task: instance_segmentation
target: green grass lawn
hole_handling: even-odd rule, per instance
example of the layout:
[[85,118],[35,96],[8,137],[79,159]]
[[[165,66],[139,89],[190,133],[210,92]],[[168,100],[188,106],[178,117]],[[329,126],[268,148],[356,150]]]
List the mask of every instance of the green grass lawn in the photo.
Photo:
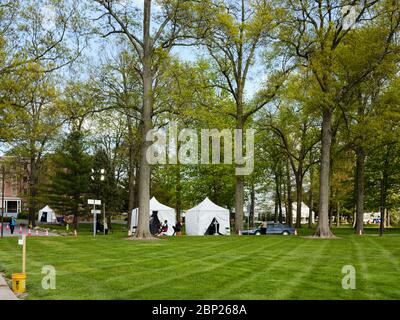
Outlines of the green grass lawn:
[[[28,299],[400,299],[400,229],[389,229],[384,237],[377,237],[377,229],[367,229],[368,235],[361,237],[353,235],[349,228],[340,228],[333,231],[341,238],[329,240],[304,238],[299,236],[282,236],[176,237],[155,241],[129,241],[121,238],[125,235],[119,231],[109,236],[90,237],[88,228],[78,237],[29,237],[27,244]],[[12,272],[20,272],[21,250],[16,238],[0,238],[0,268],[9,278]],[[44,290],[41,286],[42,277],[41,270],[44,265],[53,265],[57,271],[56,290]],[[341,269],[345,265],[353,265],[357,273],[355,290],[344,290],[341,285],[342,277]],[[302,234],[312,233],[306,229],[301,229]]]

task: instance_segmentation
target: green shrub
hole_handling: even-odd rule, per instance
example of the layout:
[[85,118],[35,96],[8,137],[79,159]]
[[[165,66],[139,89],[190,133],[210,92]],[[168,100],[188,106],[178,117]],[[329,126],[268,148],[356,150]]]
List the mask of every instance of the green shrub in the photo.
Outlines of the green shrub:
[[26,211],[21,211],[18,215],[18,219],[28,219],[29,213]]

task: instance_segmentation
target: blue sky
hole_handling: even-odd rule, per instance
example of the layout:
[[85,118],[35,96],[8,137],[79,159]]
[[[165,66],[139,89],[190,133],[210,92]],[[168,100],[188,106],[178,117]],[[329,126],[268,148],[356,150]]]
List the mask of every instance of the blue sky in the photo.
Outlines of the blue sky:
[[[250,70],[245,89],[246,98],[250,98],[261,88],[262,84],[265,79],[266,75],[266,71],[261,61],[260,57],[257,57],[256,62]],[[197,47],[184,47],[182,46],[173,48],[172,53],[174,55],[185,61],[195,61],[200,55],[208,57],[204,50],[201,50]],[[131,4],[143,11],[143,0],[118,0],[122,5]],[[98,57],[102,50],[99,45],[92,41],[91,46],[92,51],[90,55],[94,58]],[[159,9],[156,1],[152,1],[152,13],[156,15]],[[108,44],[107,51],[111,53],[113,52],[113,44],[111,40],[107,40],[103,42]],[[152,21],[153,25],[153,29],[156,30],[158,26]]]
[[[96,39],[92,39],[89,46],[84,53],[85,56],[97,66],[100,62],[100,57],[107,52],[111,53],[115,53],[115,44],[116,36],[105,39],[101,39],[95,36]],[[266,73],[261,62],[257,59],[255,64],[250,71],[245,90],[246,94],[246,98],[251,98],[260,87],[261,89],[262,83],[265,78]],[[207,56],[205,51],[195,47],[175,47],[171,53],[176,56],[185,61],[195,61],[200,56]],[[43,23],[43,29],[48,30],[54,27],[54,22],[51,20],[57,16],[52,13],[52,7],[47,5],[42,7],[42,12],[44,16]],[[133,4],[139,9],[143,10],[143,0],[119,0],[122,4],[129,3]],[[75,69],[81,71],[79,75],[74,72],[73,78],[81,77],[83,80],[88,76],[85,70],[85,67],[75,66]],[[153,13],[157,13],[158,7],[153,1]],[[2,153],[2,148],[4,151],[4,146],[0,146],[0,156]],[[68,70],[64,70],[65,74],[68,74]],[[156,24],[153,28],[157,28]],[[105,45],[106,50],[103,49]]]

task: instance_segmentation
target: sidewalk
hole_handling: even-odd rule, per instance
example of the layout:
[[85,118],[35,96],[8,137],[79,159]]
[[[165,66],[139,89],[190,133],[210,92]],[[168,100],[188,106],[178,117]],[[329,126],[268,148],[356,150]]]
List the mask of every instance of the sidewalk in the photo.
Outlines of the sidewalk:
[[[10,230],[7,230],[7,227],[5,223],[4,225],[3,236],[6,237],[16,237],[20,236],[19,230],[20,226],[16,226],[15,230],[14,231],[14,235],[13,233],[12,235]],[[41,236],[41,237],[46,236],[46,232],[42,229],[40,231],[39,230],[37,235],[36,235],[36,231],[35,229],[31,229],[31,236]],[[25,227],[22,227],[22,234],[24,234],[28,235],[29,229],[27,226],[23,226]],[[49,231],[48,236],[59,236],[58,234],[51,232],[50,233]],[[1,221],[0,223],[1,225]]]
[[5,300],[19,300],[14,294],[10,288],[9,287],[6,281],[3,277],[4,276],[0,275],[0,301]]

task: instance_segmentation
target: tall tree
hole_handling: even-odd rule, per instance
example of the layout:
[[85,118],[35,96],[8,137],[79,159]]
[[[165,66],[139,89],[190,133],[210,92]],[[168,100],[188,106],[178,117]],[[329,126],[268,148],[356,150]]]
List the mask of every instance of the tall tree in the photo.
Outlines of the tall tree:
[[72,131],[64,141],[56,154],[55,161],[56,171],[50,182],[49,189],[49,199],[52,205],[61,212],[65,214],[70,214],[74,215],[74,229],[78,230],[78,218],[86,204],[87,197],[89,190],[90,176],[92,164],[91,159],[86,152],[86,148],[82,132],[76,131]]
[[[138,227],[134,238],[143,239],[152,237],[149,229],[148,218],[150,195],[150,188],[151,168],[146,156],[146,152],[151,143],[146,138],[147,133],[153,128],[152,118],[154,110],[154,92],[161,67],[172,48],[185,39],[185,27],[179,27],[187,24],[181,13],[192,1],[177,0],[173,1],[160,1],[158,13],[152,18],[152,0],[143,0],[143,10],[139,9],[134,5],[108,0],[95,0],[102,9],[100,18],[104,18],[105,26],[103,25],[104,36],[115,34],[124,34],[140,60],[133,66],[141,78],[143,87],[142,98],[143,105],[141,109],[140,122],[140,155],[138,196],[139,200],[139,210]],[[143,17],[141,24],[137,18],[137,11],[142,11]],[[152,34],[153,24],[156,30]],[[141,35],[138,30],[142,31]]]
[[[203,39],[199,42],[205,46],[209,54],[215,62],[215,66],[219,73],[217,80],[214,85],[230,94],[235,103],[235,110],[225,112],[235,119],[235,129],[243,130],[250,117],[272,100],[283,81],[285,72],[281,72],[270,79],[272,83],[266,83],[266,87],[253,103],[246,103],[245,94],[245,86],[256,58],[257,49],[263,44],[268,47],[268,37],[272,35],[276,27],[276,24],[271,13],[272,7],[269,1],[248,1],[242,0],[237,2],[204,1],[209,19],[200,25],[200,33],[198,37]],[[235,230],[238,234],[243,227],[244,185],[244,175],[236,172],[235,179]]]
[[321,117],[321,158],[319,192],[319,214],[318,225],[314,236],[321,237],[329,237],[333,236],[329,226],[330,170],[332,135],[333,130],[332,123],[335,110],[340,105],[351,88],[363,81],[366,76],[375,68],[376,64],[370,66],[354,76],[351,83],[343,83],[337,76],[338,59],[340,55],[340,49],[350,30],[346,22],[350,19],[352,27],[367,23],[368,20],[372,20],[377,12],[386,16],[388,26],[384,35],[385,45],[377,55],[382,57],[387,53],[399,24],[399,10],[397,2],[385,1],[381,6],[376,0],[364,1],[356,7],[357,11],[356,17],[352,18],[350,9],[345,10],[352,2],[324,0],[312,1],[293,0],[283,2],[282,10],[286,10],[286,18],[282,20],[280,38],[282,42],[292,53],[302,67],[307,69],[313,77],[315,82],[315,91],[314,96],[318,99]]

